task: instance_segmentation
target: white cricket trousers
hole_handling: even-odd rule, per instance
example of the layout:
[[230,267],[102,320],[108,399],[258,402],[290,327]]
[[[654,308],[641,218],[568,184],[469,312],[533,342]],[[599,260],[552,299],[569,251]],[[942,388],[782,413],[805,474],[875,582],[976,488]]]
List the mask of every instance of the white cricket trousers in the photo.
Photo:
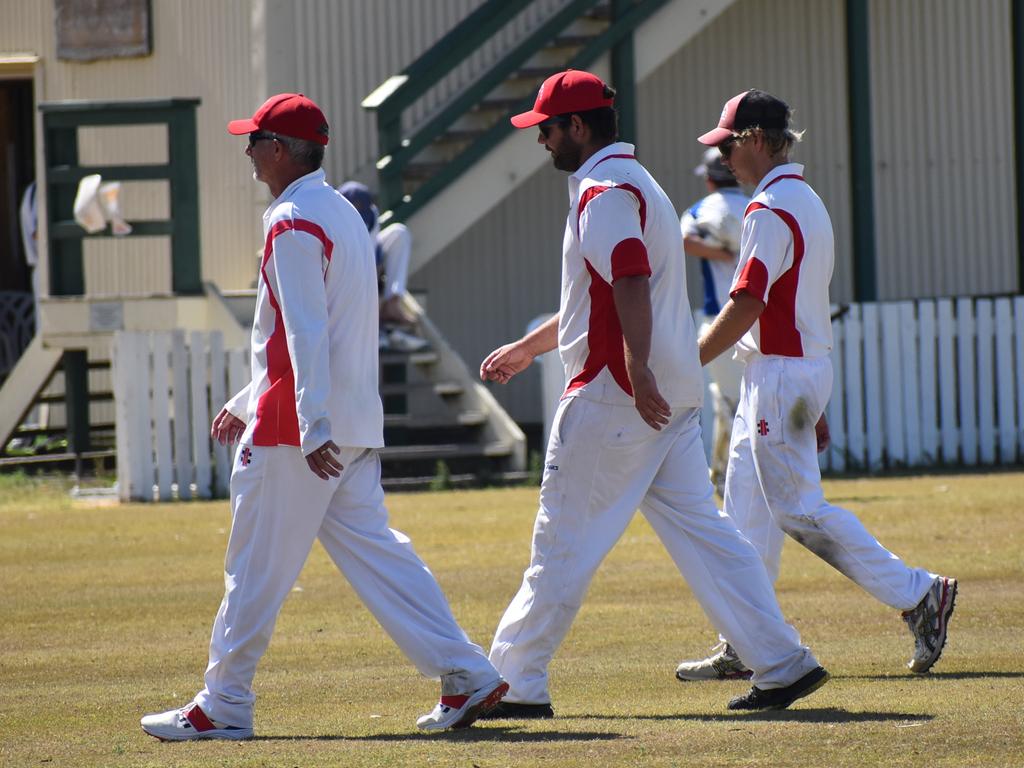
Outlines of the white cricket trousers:
[[411,233],[405,225],[400,223],[395,223],[386,227],[379,233],[378,238],[384,257],[384,284],[382,296],[382,300],[387,300],[395,296],[401,296],[406,292],[408,271],[411,256],[412,242]]
[[727,516],[715,509],[699,424],[699,409],[677,409],[670,423],[659,432],[646,425],[634,407],[604,404],[576,396],[561,401],[552,426],[533,537],[531,559],[520,588],[500,621],[489,657],[510,686],[506,701],[524,703],[549,703],[548,663],[572,624],[595,570],[626,528],[639,506],[715,627],[729,636],[755,673],[754,682],[763,689],[788,685],[817,666],[817,661],[782,615],[760,556]]
[[734,423],[724,505],[726,511],[760,552],[773,582],[778,576],[785,532],[885,604],[900,610],[910,610],[921,601],[936,576],[922,569],[911,568],[881,545],[852,512],[829,503],[823,495],[814,429],[831,395],[833,373],[830,358],[757,357],[747,362],[741,385],[740,405]]
[[252,727],[254,696],[252,684],[257,664],[268,646],[279,610],[302,569],[315,539],[319,539],[328,554],[381,625],[422,674],[430,677],[453,676],[459,694],[472,691],[498,678],[480,647],[470,642],[455,620],[437,582],[403,533],[389,528],[380,481],[380,461],[375,451],[363,448],[343,448],[338,460],[345,466],[341,477],[325,481],[313,475],[298,447],[238,447],[231,482],[233,516],[225,563],[225,594],[214,623],[204,689],[194,699],[212,719],[237,727]]

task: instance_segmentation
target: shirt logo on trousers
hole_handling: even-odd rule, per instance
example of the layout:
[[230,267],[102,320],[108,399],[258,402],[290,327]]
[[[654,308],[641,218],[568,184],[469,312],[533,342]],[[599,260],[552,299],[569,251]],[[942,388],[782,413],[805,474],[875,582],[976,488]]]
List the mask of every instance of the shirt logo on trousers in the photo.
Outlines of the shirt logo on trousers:
[[242,466],[248,466],[251,462],[252,456],[252,452],[248,446],[244,446],[241,450],[239,456],[239,461]]
[[768,434],[770,430],[768,424],[766,420],[762,418],[758,421],[757,426],[757,430],[759,435],[764,436]]

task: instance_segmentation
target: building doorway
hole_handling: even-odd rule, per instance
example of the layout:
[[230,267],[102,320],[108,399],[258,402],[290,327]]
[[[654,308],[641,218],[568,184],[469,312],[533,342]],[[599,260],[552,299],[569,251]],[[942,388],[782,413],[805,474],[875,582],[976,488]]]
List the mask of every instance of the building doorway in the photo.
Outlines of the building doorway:
[[34,105],[33,81],[28,78],[0,79],[0,292],[32,292],[32,272],[26,260],[21,233],[19,210],[23,197],[31,182],[35,180]]

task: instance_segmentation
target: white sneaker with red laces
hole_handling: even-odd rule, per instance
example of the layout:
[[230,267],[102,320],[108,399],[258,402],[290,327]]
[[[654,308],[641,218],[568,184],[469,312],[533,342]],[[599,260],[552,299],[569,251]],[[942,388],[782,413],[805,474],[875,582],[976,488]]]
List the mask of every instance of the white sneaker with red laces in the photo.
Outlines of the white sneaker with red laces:
[[469,694],[451,695],[442,695],[438,703],[432,712],[419,718],[416,724],[421,730],[436,731],[450,729],[459,729],[468,727],[484,713],[497,705],[509,690],[508,683],[499,678]]
[[146,715],[141,720],[141,726],[146,733],[163,741],[178,741],[211,739],[245,740],[253,737],[253,729],[226,725],[210,719],[197,704],[193,703],[179,709],[171,710],[163,713]]

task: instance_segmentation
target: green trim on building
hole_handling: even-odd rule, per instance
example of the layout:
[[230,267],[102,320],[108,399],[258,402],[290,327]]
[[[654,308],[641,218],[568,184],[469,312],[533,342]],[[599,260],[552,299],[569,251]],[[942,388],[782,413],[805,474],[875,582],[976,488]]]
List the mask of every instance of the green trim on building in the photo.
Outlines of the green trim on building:
[[[616,89],[616,106],[619,117],[619,133],[621,140],[633,143],[637,142],[637,89],[635,67],[635,51],[634,36],[631,32],[613,46],[611,53],[611,83]],[[613,24],[624,16],[633,4],[631,0],[611,0],[611,16]]]
[[1017,291],[1024,294],[1024,0],[1011,0],[1011,24],[1013,64],[1014,136],[1014,154],[1016,205],[1017,255]]
[[848,102],[850,137],[850,165],[853,238],[854,300],[860,302],[878,300],[874,206],[871,103],[869,0],[846,0],[846,24],[848,79]]

